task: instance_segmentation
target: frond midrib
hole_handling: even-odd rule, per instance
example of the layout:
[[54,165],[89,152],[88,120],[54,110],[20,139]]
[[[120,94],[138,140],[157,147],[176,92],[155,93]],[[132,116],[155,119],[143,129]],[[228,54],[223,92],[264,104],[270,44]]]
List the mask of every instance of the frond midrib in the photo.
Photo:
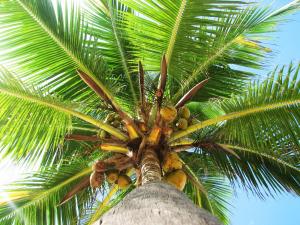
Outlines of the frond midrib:
[[171,142],[177,139],[188,135],[201,129],[211,125],[216,124],[220,122],[235,119],[246,116],[252,114],[261,112],[269,110],[273,110],[277,108],[287,107],[285,106],[300,104],[300,99],[296,99],[294,100],[290,100],[271,104],[267,104],[262,106],[258,106],[253,108],[249,108],[241,111],[234,112],[219,116],[215,118],[209,119],[190,126],[185,130],[174,133],[169,140],[169,142]]
[[182,18],[186,7],[187,1],[188,0],[182,0],[174,25],[174,27],[173,27],[169,42],[166,53],[166,57],[167,63],[168,65],[170,63],[171,59],[175,44],[178,33],[181,24]]
[[74,116],[92,124],[104,130],[121,139],[122,140],[127,140],[127,136],[125,135],[115,128],[107,124],[95,119],[92,117],[77,111],[71,109],[66,107],[61,104],[47,101],[46,99],[42,99],[38,97],[24,93],[13,91],[7,88],[0,87],[0,93],[8,95],[20,99],[48,107],[70,115]]
[[22,0],[17,0],[17,1],[22,8],[26,11],[29,16],[41,26],[41,27],[57,45],[70,57],[81,70],[88,74],[95,83],[102,88],[102,89],[109,98],[116,104],[114,100],[113,101],[113,97],[107,89],[102,83],[102,82],[98,80],[91,70],[86,67],[82,62],[81,60],[77,58],[63,42],[59,40],[47,26],[36,16],[35,16],[27,6],[20,1]]
[[37,196],[35,197],[29,202],[20,207],[19,207],[7,215],[2,219],[12,216],[18,213],[22,210],[28,207],[29,207],[37,202],[50,195],[61,188],[69,184],[77,179],[86,175],[87,175],[92,172],[92,168],[90,167],[89,167],[69,178],[61,183],[50,189],[41,193]]
[[179,100],[178,99],[182,93],[184,91],[188,88],[190,83],[195,79],[195,77],[206,69],[220,56],[235,42],[237,38],[241,36],[242,35],[238,35],[238,36],[234,38],[213,54],[209,56],[206,60],[198,65],[196,69],[194,69],[192,73],[189,77],[183,84],[175,95],[174,94],[173,101]]
[[251,149],[245,148],[239,146],[226,144],[218,143],[221,147],[222,146],[233,149],[237,149],[237,150],[249,153],[259,155],[257,156],[263,157],[276,162],[277,163],[281,164],[287,167],[300,173],[300,169],[292,165],[287,162],[273,156],[267,154],[263,152],[259,152]]
[[113,196],[118,190],[118,185],[114,184],[116,185],[114,185],[110,188],[109,192],[104,199],[100,204],[99,206],[87,224],[88,225],[92,225],[98,218],[99,220],[99,216],[102,212],[104,208],[105,207],[106,207],[110,200]]
[[110,5],[109,8],[110,9],[106,9],[105,5],[104,7],[106,10],[106,12],[105,12],[109,17],[111,21],[112,29],[115,39],[117,44],[121,59],[123,68],[127,79],[129,83],[130,89],[131,90],[134,102],[137,103],[137,99],[134,87],[133,86],[132,80],[130,75],[124,50],[119,37],[118,31],[116,26],[115,21],[113,17],[113,13]]

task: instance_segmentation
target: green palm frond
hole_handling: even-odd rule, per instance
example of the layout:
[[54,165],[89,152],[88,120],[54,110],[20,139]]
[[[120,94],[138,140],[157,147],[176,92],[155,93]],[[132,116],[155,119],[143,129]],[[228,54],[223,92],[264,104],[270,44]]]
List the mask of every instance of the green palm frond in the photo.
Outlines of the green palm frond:
[[268,153],[262,149],[249,149],[233,145],[221,144],[221,146],[232,149],[238,155],[240,159],[228,154],[219,154],[212,150],[208,150],[210,155],[211,155],[216,163],[231,181],[236,181],[240,183],[249,190],[261,197],[267,195],[271,195],[285,192],[286,191],[300,195],[300,178],[299,159],[297,163],[289,157],[279,156],[275,154]]
[[223,96],[228,97],[230,93],[235,93],[243,91],[247,80],[255,75],[250,73],[248,68],[256,69],[261,68],[262,64],[267,57],[271,49],[264,46],[263,42],[271,31],[272,33],[281,21],[284,14],[291,13],[299,9],[300,4],[297,0],[292,3],[286,5],[274,12],[270,11],[270,7],[257,7],[250,3],[250,5],[224,18],[222,16],[212,36],[208,45],[202,44],[205,48],[201,51],[206,53],[201,58],[196,61],[196,66],[185,77],[181,77],[181,80],[187,79],[173,98],[175,101],[190,88],[198,82],[205,79],[205,77],[211,77],[211,80],[206,87],[195,99],[204,100],[210,97]]
[[111,187],[110,188],[107,192],[102,194],[102,200],[99,201],[92,210],[89,211],[84,213],[84,217],[81,220],[82,223],[86,225],[90,225],[94,223],[96,221],[106,212],[118,204],[128,193],[132,191],[135,187],[136,186],[132,185],[127,189],[123,190],[118,190],[118,187],[119,186],[115,185]]
[[108,67],[103,60],[96,47],[96,39],[88,33],[87,23],[83,18],[79,1],[75,1],[54,2],[50,0],[37,1],[35,0],[16,0],[12,1],[6,0],[1,2],[1,7],[0,29],[6,31],[0,35],[1,40],[0,49],[3,53],[9,51],[9,54],[2,54],[0,58],[1,62],[8,67],[13,69],[24,81],[28,85],[38,86],[42,89],[53,92],[68,99],[77,100],[84,100],[95,104],[98,98],[78,76],[76,69],[79,68],[86,73],[112,98],[111,92],[114,94],[120,90],[121,84],[117,84],[118,77],[113,75]]
[[[229,201],[231,194],[231,189],[228,182],[225,178],[216,168],[213,164],[209,161],[204,162],[204,158],[194,157],[193,155],[182,153],[181,155],[186,163],[187,170],[190,170],[193,177],[193,179],[188,178],[188,181],[184,191],[194,203],[200,207],[205,209],[217,217],[224,224],[229,224],[229,210],[230,206]],[[199,164],[202,164],[200,169]]]
[[244,186],[246,190],[250,190],[261,198],[267,195],[273,195],[287,191],[299,195],[300,193],[300,176],[299,159],[298,161],[292,156],[285,156],[274,153],[270,153],[265,149],[250,149],[241,147],[237,145],[223,144],[217,143],[220,147],[232,149],[239,158],[225,151],[220,151],[214,147],[204,146],[195,149],[193,153],[189,153],[196,159],[198,158],[203,160],[203,158],[213,163],[219,170],[223,174],[230,180],[233,186],[240,184]]
[[[1,123],[0,127],[1,145],[1,153],[3,157],[9,155],[15,159],[23,159],[26,157],[31,160],[37,162],[49,151],[53,153],[63,137],[71,128],[71,119],[70,115],[57,110],[53,107],[49,107],[49,105],[62,105],[62,102],[53,96],[45,96],[33,89],[25,89],[21,82],[15,79],[10,72],[3,68],[0,68],[0,101],[1,106],[0,113]],[[38,102],[30,99],[40,100],[46,104],[38,104]]]
[[[171,58],[175,58],[175,48],[179,46],[180,41],[184,43],[181,39],[185,37],[187,42],[188,36],[192,37],[195,36],[195,28],[188,30],[194,26],[203,24],[212,25],[216,24],[211,19],[212,15],[217,16],[224,12],[224,16],[228,14],[227,10],[236,10],[240,7],[239,4],[244,4],[240,1],[232,2],[225,2],[221,0],[209,1],[205,4],[194,1],[148,1],[144,2],[123,0],[122,2],[136,12],[136,14],[127,13],[126,22],[129,27],[125,30],[128,32],[129,38],[135,46],[134,53],[138,58],[143,60],[147,71],[159,71],[159,63],[163,52],[166,52],[167,63],[172,67]],[[219,4],[218,10],[212,6],[216,5]],[[196,18],[201,16],[207,16],[207,18]],[[220,14],[216,13],[219,9]],[[211,14],[207,11],[211,10]],[[202,29],[198,29],[199,33]],[[194,49],[188,49],[191,51]]]
[[132,56],[130,54],[130,46],[128,42],[122,33],[121,29],[123,25],[124,13],[128,12],[128,8],[123,5],[120,1],[95,0],[87,1],[86,13],[87,15],[87,20],[89,24],[92,29],[92,34],[97,40],[97,46],[101,55],[109,64],[113,69],[113,73],[118,74],[126,77],[123,80],[124,84],[128,84],[131,93],[128,97],[132,98],[136,103],[137,99],[136,90],[137,78],[135,73],[133,75],[131,66],[137,67],[137,65],[131,65]]
[[4,68],[0,69],[0,96],[1,106],[0,113],[1,121],[0,132],[2,149],[1,153],[4,155],[10,155],[14,158],[21,159],[30,156],[31,160],[37,162],[37,159],[41,159],[47,153],[55,151],[57,146],[63,139],[66,134],[71,131],[72,125],[71,115],[99,127],[108,128],[114,130],[126,139],[126,137],[114,128],[109,125],[97,120],[74,109],[80,109],[79,105],[71,102],[63,101],[61,99],[31,88],[25,87],[20,80],[13,76],[14,75]]
[[[125,31],[128,35],[128,39],[133,43],[133,54],[144,62],[146,70],[159,71],[158,65],[162,52],[166,52],[169,66],[169,88],[174,104],[189,88],[208,77],[212,79],[195,99],[206,100],[210,97],[221,96],[228,96],[232,93],[240,92],[244,87],[245,83],[253,74],[247,72],[248,68],[259,68],[269,49],[265,48],[259,40],[263,39],[263,35],[274,30],[275,24],[283,14],[299,8],[299,3],[295,2],[273,13],[267,8],[258,8],[254,5],[239,1],[209,0],[204,2],[196,1],[176,1],[147,1],[142,3],[138,1],[122,1],[134,10],[136,14],[128,13],[126,19],[127,27]],[[239,69],[235,69],[229,65],[237,65]]]
[[[272,132],[280,132],[283,137],[289,137],[295,145],[299,145],[299,125],[300,119],[299,114],[300,92],[300,81],[297,79],[300,65],[295,68],[291,65],[284,77],[284,68],[277,73],[274,71],[272,76],[263,82],[255,82],[249,86],[248,91],[241,95],[235,96],[229,99],[211,102],[210,110],[206,109],[206,116],[212,115],[213,117],[192,125],[186,130],[177,132],[172,136],[170,141],[172,141],[190,134],[212,125],[221,124],[223,132],[229,132],[225,136],[230,139],[230,136],[235,136],[242,135],[239,139],[244,138],[244,141],[256,143],[255,138],[261,133],[266,132],[266,138],[268,135],[272,136]],[[191,103],[190,107],[201,114],[202,103]],[[249,132],[240,132],[246,130]]]
[[108,204],[111,199],[116,193],[118,189],[118,187],[117,185],[113,185],[109,190],[104,199],[102,200],[97,209],[93,214],[93,215],[90,220],[90,221],[85,224],[90,225],[92,225],[92,223],[96,222],[101,216],[105,210],[106,207],[107,209]]
[[[37,224],[41,223],[46,224],[71,224],[72,221],[77,221],[78,211],[85,203],[90,201],[94,197],[89,190],[81,193],[75,198],[69,201],[72,204],[67,204],[60,206],[58,206],[63,197],[72,187],[78,181],[91,173],[91,168],[86,166],[85,162],[74,161],[71,163],[55,167],[44,168],[42,171],[32,175],[14,184],[2,188],[3,193],[8,196],[7,201],[0,204],[0,223],[2,224],[9,223],[12,219],[15,221],[20,221],[21,224]],[[10,196],[14,196],[14,198],[10,198]]]
[[[218,137],[224,140],[227,140],[231,143],[239,143],[250,148],[258,149],[261,147],[269,148],[269,151],[276,151],[284,154],[288,151],[292,150],[296,151],[300,151],[300,131],[299,126],[300,116],[299,112],[300,94],[299,96],[300,86],[298,75],[300,66],[294,69],[292,65],[285,71],[284,67],[279,72],[274,71],[273,75],[268,79],[260,84],[253,84],[243,101],[239,98],[237,98],[230,103],[226,104],[222,107],[225,111],[233,109],[233,107],[238,110],[244,106],[252,104],[252,106],[260,104],[263,105],[269,105],[269,103],[277,101],[290,101],[294,104],[286,105],[282,105],[276,109],[246,116],[235,120],[229,121],[219,130]],[[285,72],[288,75],[284,76]]]

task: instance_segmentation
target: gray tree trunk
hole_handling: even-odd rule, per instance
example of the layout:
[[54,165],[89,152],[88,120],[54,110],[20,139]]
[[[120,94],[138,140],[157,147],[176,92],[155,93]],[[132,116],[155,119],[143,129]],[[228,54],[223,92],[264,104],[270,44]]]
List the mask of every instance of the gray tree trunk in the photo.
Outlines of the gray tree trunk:
[[219,221],[207,212],[206,211],[195,206],[184,194],[168,184],[161,182],[154,182],[152,183],[148,183],[134,190],[125,197],[120,203],[105,214],[103,216],[100,220],[92,225],[169,225],[220,225]]

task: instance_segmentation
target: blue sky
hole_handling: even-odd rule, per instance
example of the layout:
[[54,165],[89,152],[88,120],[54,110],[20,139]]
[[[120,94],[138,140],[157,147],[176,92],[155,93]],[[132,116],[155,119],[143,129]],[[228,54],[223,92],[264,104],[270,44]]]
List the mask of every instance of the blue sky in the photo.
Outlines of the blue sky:
[[[276,196],[275,199],[269,198],[263,201],[249,194],[248,196],[243,190],[237,190],[237,196],[233,198],[231,202],[233,206],[231,219],[232,225],[300,225],[300,198],[287,194]],[[270,67],[266,68],[266,74],[268,72],[277,65],[289,64],[292,61],[296,63],[300,62],[300,12],[292,16],[289,16],[290,21],[279,27],[279,32],[275,33],[276,38],[272,41],[277,44],[273,46],[274,51],[276,54],[270,62]],[[277,0],[274,4],[277,6],[290,2],[289,0]]]

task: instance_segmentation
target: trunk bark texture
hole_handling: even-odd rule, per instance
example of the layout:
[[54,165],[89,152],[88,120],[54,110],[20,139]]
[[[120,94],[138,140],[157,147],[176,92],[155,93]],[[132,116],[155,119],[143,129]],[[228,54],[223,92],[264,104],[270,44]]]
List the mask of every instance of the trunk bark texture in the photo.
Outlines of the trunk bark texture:
[[149,147],[144,150],[143,155],[141,161],[141,167],[142,181],[142,185],[152,182],[161,180],[161,172],[160,163],[157,154],[153,148]]
[[163,182],[155,182],[151,183],[148,183],[134,190],[125,197],[120,203],[105,214],[103,216],[100,220],[92,225],[184,225],[182,224],[191,225],[221,225],[217,219],[204,210],[197,207],[182,193],[173,187]]

